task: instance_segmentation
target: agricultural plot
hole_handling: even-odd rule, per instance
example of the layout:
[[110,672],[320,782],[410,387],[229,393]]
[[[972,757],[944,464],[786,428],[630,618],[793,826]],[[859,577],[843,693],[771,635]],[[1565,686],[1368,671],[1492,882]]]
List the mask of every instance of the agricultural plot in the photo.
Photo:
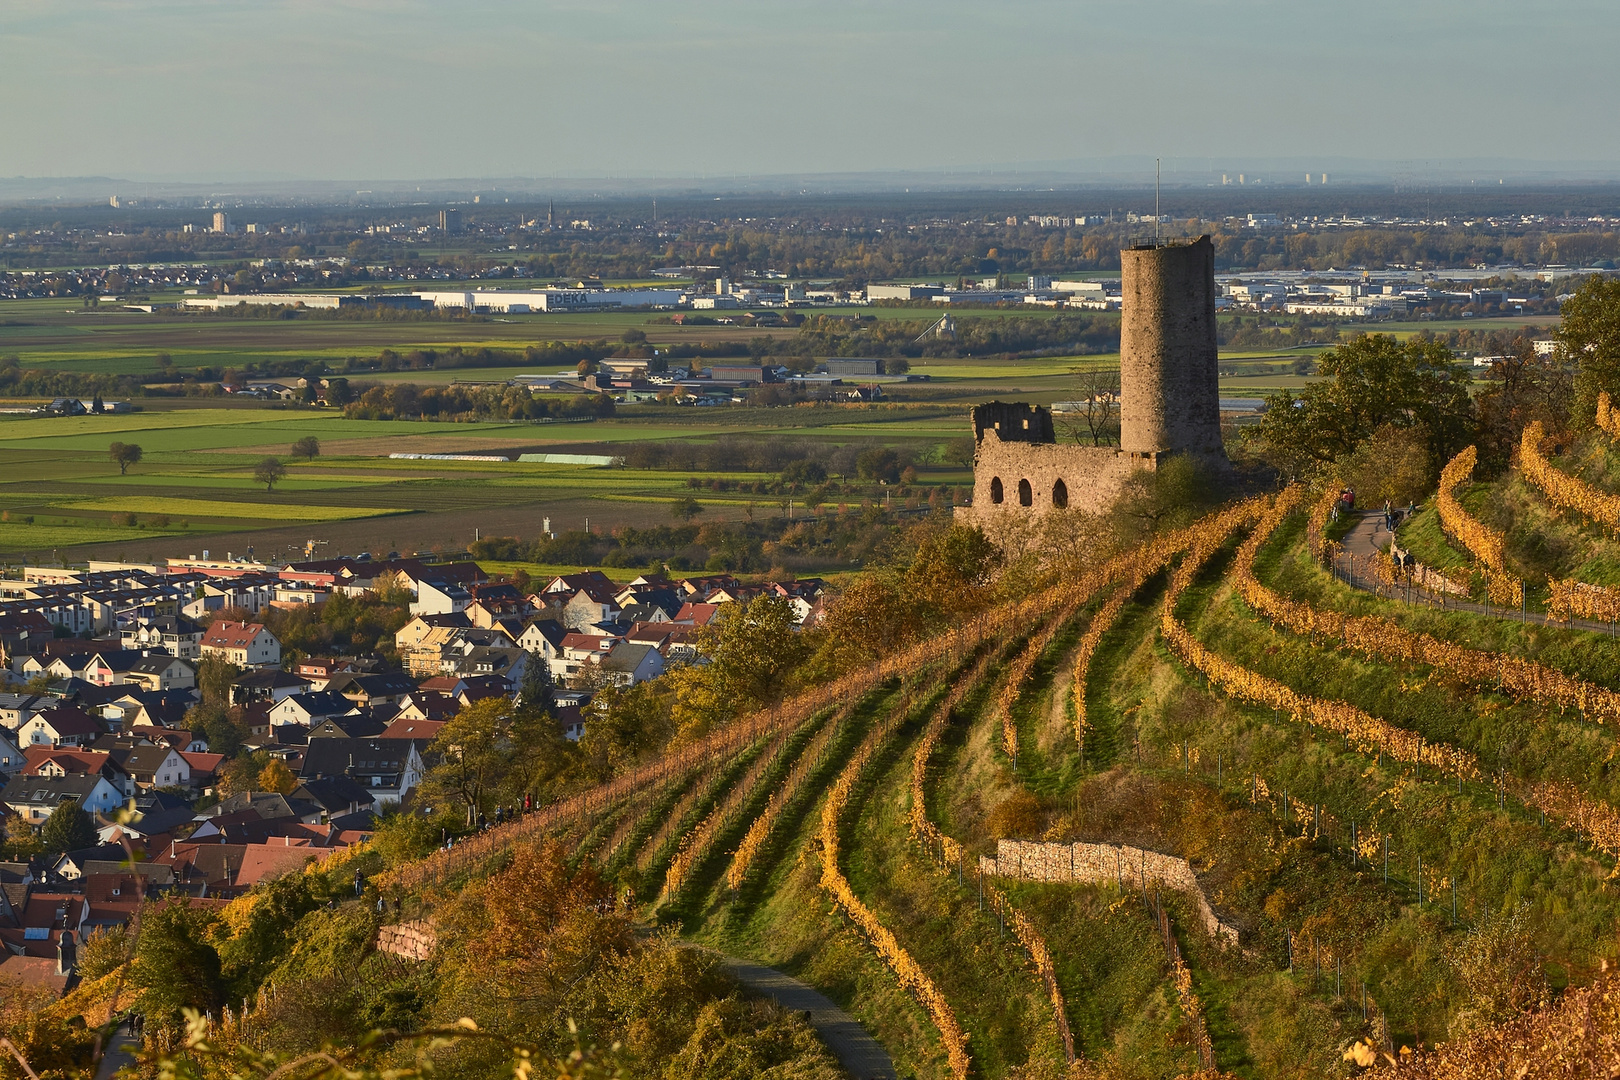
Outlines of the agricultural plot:
[[[1315,494],[1293,490],[1240,504],[1160,541],[761,716],[749,738],[717,745],[709,767],[659,794],[607,796],[601,843],[659,875],[643,910],[704,945],[768,962],[825,991],[880,1037],[902,1069],[921,1077],[1052,1075],[1178,1077],[1209,1069],[1251,1077],[1351,1075],[1347,1051],[1377,1059],[1445,1041],[1455,1046],[1554,996],[1611,976],[1620,906],[1607,885],[1620,855],[1620,788],[1592,764],[1610,756],[1619,707],[1620,645],[1609,635],[1502,619],[1488,612],[1419,608],[1348,587],[1316,557]],[[526,822],[489,835],[453,869],[431,859],[418,883],[465,871],[536,826]]]

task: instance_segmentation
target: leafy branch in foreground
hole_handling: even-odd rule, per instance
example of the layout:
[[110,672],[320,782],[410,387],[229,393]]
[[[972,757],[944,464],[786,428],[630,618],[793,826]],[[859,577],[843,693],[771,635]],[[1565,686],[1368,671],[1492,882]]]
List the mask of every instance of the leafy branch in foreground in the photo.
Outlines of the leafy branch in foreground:
[[[484,1040],[511,1052],[510,1075],[516,1080],[616,1080],[626,1075],[617,1061],[618,1044],[605,1051],[582,1044],[572,1019],[568,1026],[576,1046],[564,1057],[544,1056],[536,1046],[481,1030],[472,1019],[463,1017],[453,1025],[403,1032],[387,1029],[371,1030],[350,1046],[340,1048],[329,1044],[317,1051],[284,1056],[239,1044],[228,1046],[212,1039],[212,1021],[199,1011],[189,1008],[184,1011],[187,1031],[179,1051],[149,1053],[140,1059],[143,1066],[154,1069],[160,1080],[207,1080],[223,1074],[233,1078],[265,1080],[408,1080],[433,1074],[435,1054],[465,1041]],[[410,1048],[411,1065],[383,1065],[378,1060],[395,1048]]]

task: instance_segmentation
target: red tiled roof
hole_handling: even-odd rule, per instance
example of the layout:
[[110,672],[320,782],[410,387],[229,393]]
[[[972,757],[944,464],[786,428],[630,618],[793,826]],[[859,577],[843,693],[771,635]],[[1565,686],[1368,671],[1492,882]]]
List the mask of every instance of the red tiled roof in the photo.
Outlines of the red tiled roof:
[[177,751],[189,767],[194,777],[198,774],[208,774],[215,773],[225,759],[225,755],[212,753]]
[[208,627],[201,644],[223,648],[248,648],[256,636],[265,629],[262,624],[217,620]]
[[434,739],[447,721],[400,719],[391,723],[378,737],[386,739]]

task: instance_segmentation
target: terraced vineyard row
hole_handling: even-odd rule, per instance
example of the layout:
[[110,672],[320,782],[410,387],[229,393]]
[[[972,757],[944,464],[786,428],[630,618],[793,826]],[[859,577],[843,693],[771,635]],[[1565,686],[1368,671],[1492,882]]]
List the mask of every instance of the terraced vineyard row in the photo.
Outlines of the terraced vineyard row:
[[[1579,757],[1620,723],[1620,691],[1565,662],[1467,638],[1458,612],[1437,621],[1367,600],[1355,614],[1333,609],[1349,594],[1323,570],[1333,498],[1290,487],[1275,499],[1251,499],[991,613],[672,755],[670,760],[491,833],[509,838],[567,831],[609,875],[636,866],[647,913],[710,946],[771,962],[822,988],[877,1033],[916,1076],[1109,1076],[1348,1075],[1353,1060],[1397,1058],[1402,1040],[1437,1041],[1471,989],[1445,973],[1507,912],[1526,902],[1545,920],[1545,947],[1521,967],[1528,985],[1589,979],[1607,949],[1586,931],[1620,915],[1603,882],[1620,853],[1620,821],[1603,775],[1580,773]],[[1183,860],[1198,876],[1197,898],[1162,900],[1144,878],[1036,883],[982,865],[1001,838],[1128,845]],[[410,872],[427,881],[473,871],[502,845],[493,839],[465,854],[440,853]],[[1311,575],[1312,603],[1269,579],[1281,551],[1293,576]],[[1454,688],[1472,688],[1481,718],[1501,711],[1512,720],[1472,723]],[[1387,710],[1384,686],[1411,695],[1412,707]]]

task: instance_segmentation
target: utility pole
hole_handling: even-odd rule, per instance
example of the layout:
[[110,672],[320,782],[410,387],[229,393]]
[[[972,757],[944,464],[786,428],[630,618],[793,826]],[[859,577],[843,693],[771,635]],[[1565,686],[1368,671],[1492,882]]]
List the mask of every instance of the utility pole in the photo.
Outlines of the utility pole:
[[1155,243],[1160,240],[1160,158],[1155,158]]

